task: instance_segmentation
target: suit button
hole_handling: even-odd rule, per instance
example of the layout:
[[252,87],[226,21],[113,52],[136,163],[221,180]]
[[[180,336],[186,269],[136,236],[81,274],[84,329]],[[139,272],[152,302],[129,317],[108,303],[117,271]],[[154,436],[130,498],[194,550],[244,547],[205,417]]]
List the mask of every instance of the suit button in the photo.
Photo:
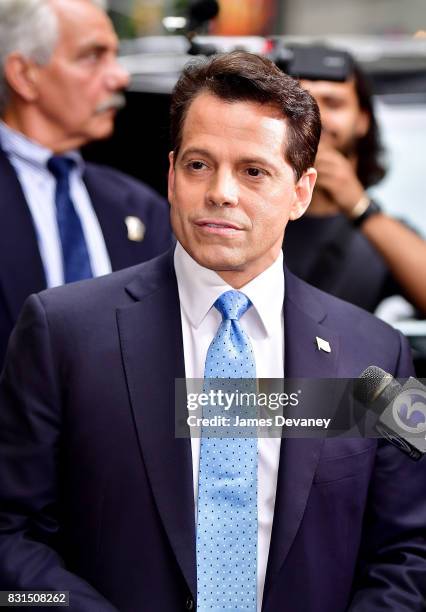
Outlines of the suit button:
[[185,609],[189,611],[195,610],[194,609],[194,601],[192,597],[190,596],[188,596],[186,600]]

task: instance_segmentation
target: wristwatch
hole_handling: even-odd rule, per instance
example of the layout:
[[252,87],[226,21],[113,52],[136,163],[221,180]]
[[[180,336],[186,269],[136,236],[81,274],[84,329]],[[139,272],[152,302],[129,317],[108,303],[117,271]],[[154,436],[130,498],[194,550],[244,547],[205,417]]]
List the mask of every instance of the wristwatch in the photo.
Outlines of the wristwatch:
[[351,219],[352,223],[355,227],[359,227],[370,217],[374,215],[382,212],[382,208],[372,199],[370,199],[367,195],[363,195],[362,197],[352,210]]

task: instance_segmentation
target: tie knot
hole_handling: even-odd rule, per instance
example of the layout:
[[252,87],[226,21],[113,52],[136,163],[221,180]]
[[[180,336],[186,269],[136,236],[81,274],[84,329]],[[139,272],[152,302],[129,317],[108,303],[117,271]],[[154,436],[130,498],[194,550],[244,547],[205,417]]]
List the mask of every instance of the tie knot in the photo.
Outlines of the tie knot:
[[47,166],[49,170],[57,180],[65,178],[68,179],[70,173],[74,165],[74,161],[70,158],[65,156],[52,156],[48,161]]
[[238,320],[248,309],[252,304],[248,297],[244,294],[238,291],[230,290],[221,295],[216,301],[214,305],[221,314],[224,319],[231,319]]

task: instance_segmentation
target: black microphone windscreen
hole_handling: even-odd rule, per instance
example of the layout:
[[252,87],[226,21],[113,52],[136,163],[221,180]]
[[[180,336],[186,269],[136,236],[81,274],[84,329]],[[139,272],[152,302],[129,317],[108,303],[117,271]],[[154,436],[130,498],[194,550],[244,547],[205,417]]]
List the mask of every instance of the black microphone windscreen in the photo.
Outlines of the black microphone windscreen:
[[378,390],[382,388],[383,383],[392,381],[392,376],[388,373],[379,367],[372,365],[365,369],[355,383],[353,393],[354,397],[363,404],[370,404],[375,398],[377,396]]
[[219,5],[217,0],[195,0],[189,4],[189,15],[190,21],[194,24],[200,25],[214,18],[218,15],[219,11]]

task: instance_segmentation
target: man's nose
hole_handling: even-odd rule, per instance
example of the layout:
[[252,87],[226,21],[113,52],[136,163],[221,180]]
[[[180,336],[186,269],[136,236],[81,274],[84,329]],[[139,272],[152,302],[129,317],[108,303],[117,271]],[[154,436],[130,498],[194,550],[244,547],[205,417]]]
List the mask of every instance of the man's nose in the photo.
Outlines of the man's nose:
[[215,173],[211,179],[206,194],[207,203],[210,205],[219,206],[237,206],[239,190],[237,179],[230,170],[222,170]]
[[106,81],[108,88],[114,91],[124,89],[128,86],[130,80],[130,76],[128,71],[121,65],[117,58],[113,58],[108,68],[108,72],[106,77]]

